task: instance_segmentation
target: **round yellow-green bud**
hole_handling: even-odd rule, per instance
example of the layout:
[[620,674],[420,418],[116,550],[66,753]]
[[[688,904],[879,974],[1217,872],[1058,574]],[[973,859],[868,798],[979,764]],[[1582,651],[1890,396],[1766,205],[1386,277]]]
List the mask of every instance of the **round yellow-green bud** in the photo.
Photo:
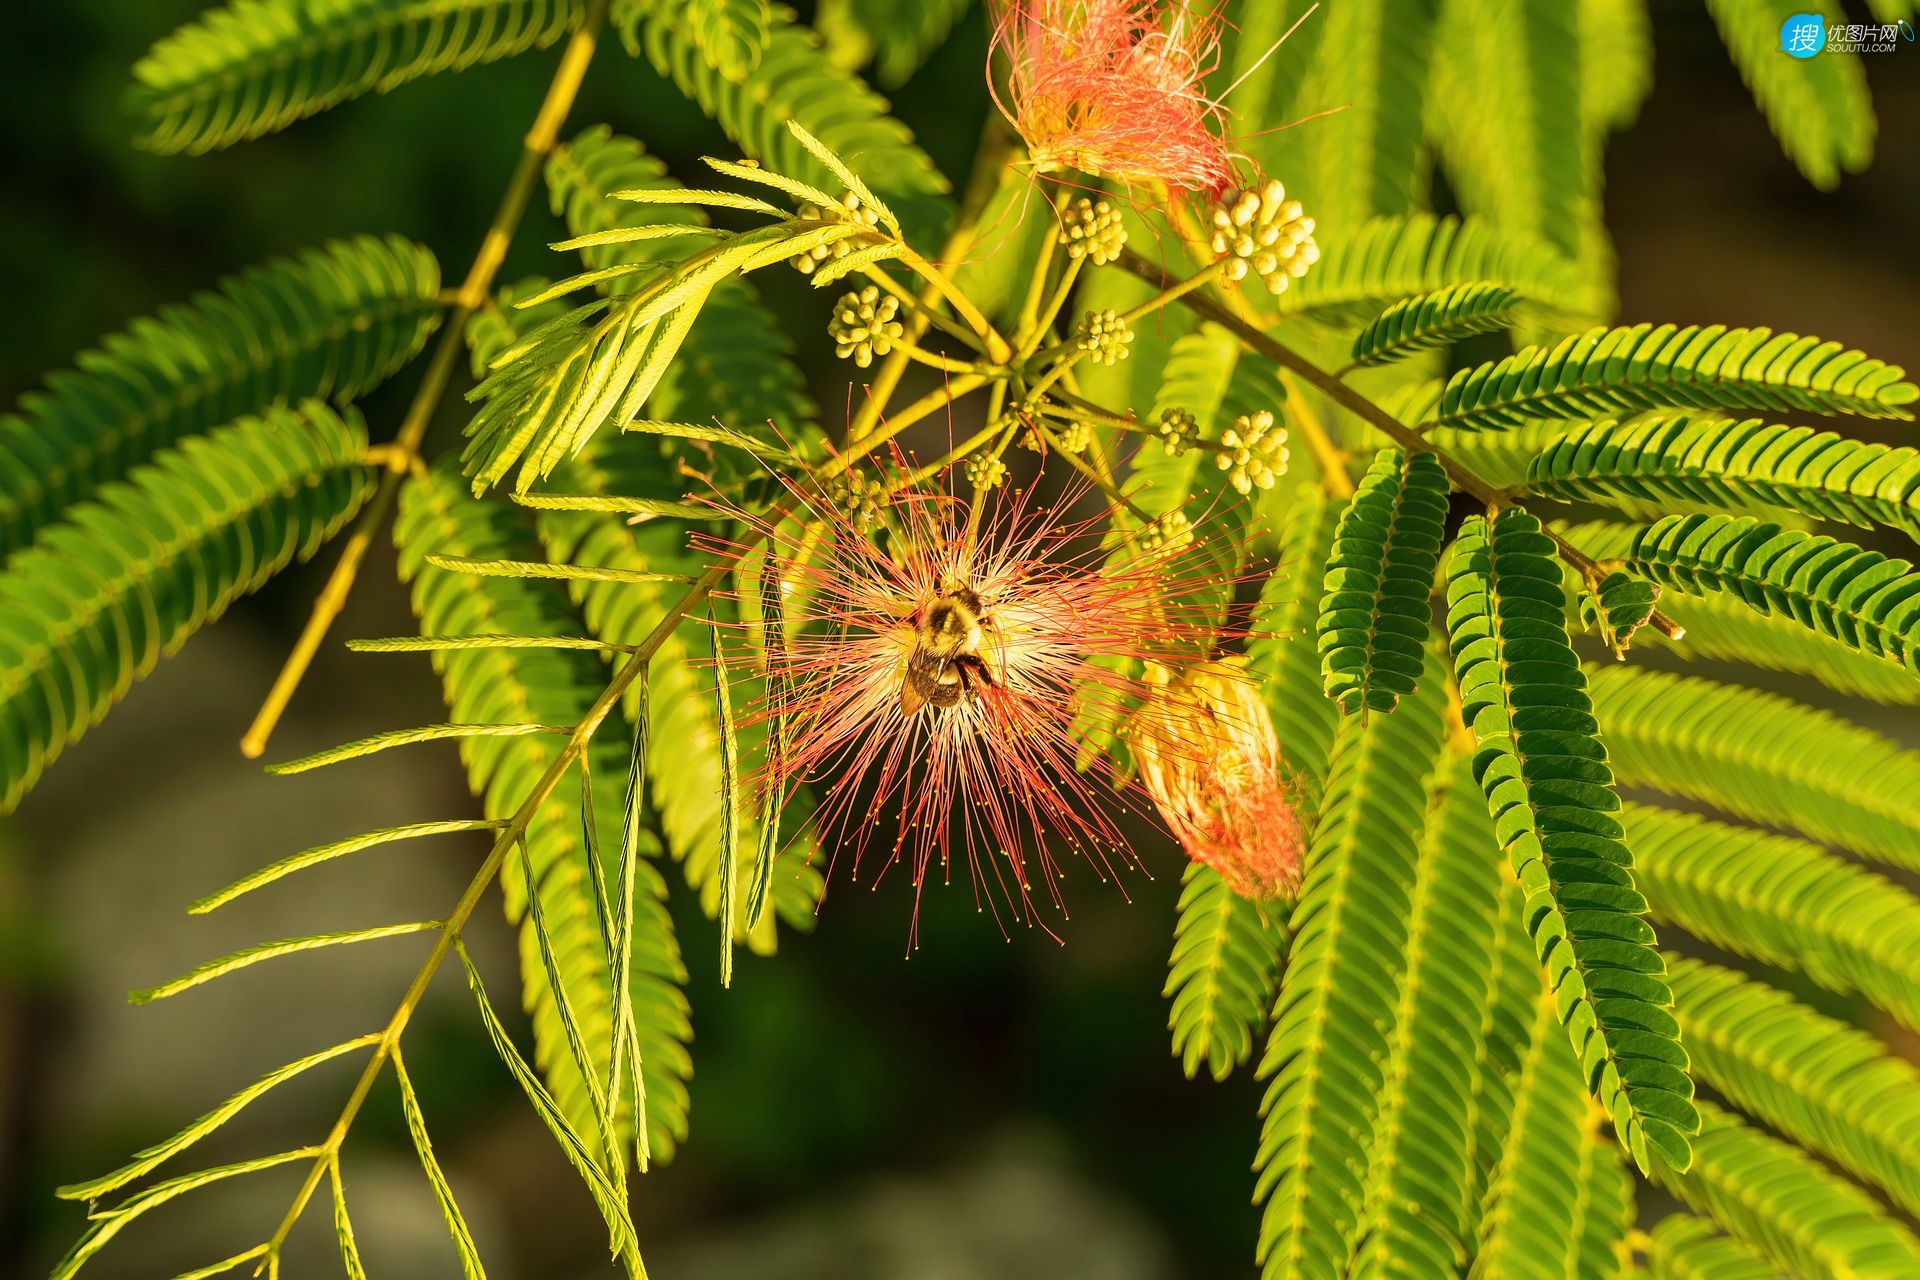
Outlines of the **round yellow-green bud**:
[[1075,345],[1095,363],[1112,365],[1127,357],[1134,336],[1130,327],[1117,311],[1110,308],[1087,312],[1082,318],[1075,334]]
[[1259,277],[1273,294],[1281,294],[1292,280],[1302,277],[1321,256],[1313,235],[1316,220],[1305,215],[1300,201],[1286,198],[1282,183],[1272,179],[1257,190],[1231,189],[1211,208],[1211,247],[1216,259],[1225,262],[1225,276],[1231,281],[1242,280],[1250,273]]
[[1127,241],[1127,233],[1120,213],[1105,200],[1095,201],[1083,195],[1062,209],[1059,243],[1065,246],[1069,259],[1089,258],[1095,265],[1103,265],[1116,260]]
[[999,487],[1006,480],[1007,468],[1004,462],[996,456],[980,454],[968,458],[964,465],[964,473],[968,481],[978,489],[989,490]]
[[1287,465],[1286,430],[1276,424],[1273,413],[1263,410],[1254,414],[1237,416],[1232,425],[1220,438],[1215,457],[1218,468],[1229,473],[1228,480],[1239,493],[1247,495],[1255,488],[1270,489]]
[[829,483],[829,497],[839,511],[858,529],[864,532],[873,530],[881,523],[880,510],[885,496],[884,487],[879,481],[856,470],[849,470]]
[[1182,512],[1175,510],[1159,516],[1141,530],[1136,541],[1143,556],[1172,553],[1190,546],[1194,539],[1190,521]]
[[1162,412],[1157,434],[1167,456],[1180,457],[1191,447],[1199,431],[1198,419],[1191,411],[1177,407],[1171,407]]
[[[798,208],[798,217],[805,219],[856,224],[868,229],[878,228],[879,212],[863,204],[857,194],[848,191],[837,204],[826,206],[804,203]],[[824,245],[818,245],[789,259],[790,264],[805,275],[830,259],[843,256],[855,248],[852,237]]]
[[1052,430],[1052,434],[1060,449],[1065,453],[1078,456],[1085,453],[1092,445],[1092,430],[1086,423],[1079,421],[1069,421],[1056,425]]
[[869,367],[876,355],[885,356],[904,335],[904,325],[897,320],[899,300],[891,295],[882,295],[877,286],[871,286],[844,295],[837,305],[829,325],[829,333],[836,345],[836,354],[843,359],[850,356],[860,368]]

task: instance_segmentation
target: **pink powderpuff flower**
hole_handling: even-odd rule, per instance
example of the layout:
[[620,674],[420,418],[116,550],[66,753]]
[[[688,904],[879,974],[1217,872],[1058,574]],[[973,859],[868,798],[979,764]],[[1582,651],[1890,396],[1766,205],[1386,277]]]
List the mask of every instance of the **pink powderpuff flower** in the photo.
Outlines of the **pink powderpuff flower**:
[[994,26],[993,45],[1010,63],[1006,100],[993,88],[997,104],[1022,137],[1039,172],[1073,169],[1088,175],[1159,181],[1175,192],[1219,193],[1233,182],[1233,154],[1219,133],[1225,110],[1205,93],[1204,79],[1219,67],[1219,11],[1197,18],[1183,0],[1008,0]]
[[1160,813],[1191,859],[1217,871],[1233,891],[1252,900],[1292,899],[1300,886],[1307,840],[1280,757],[1278,739],[1270,716],[1242,662],[1225,661],[1196,667],[1178,675],[1159,668],[1149,673],[1156,686],[1153,697],[1135,720],[1130,738],[1136,766]]
[[1133,674],[1145,661],[1183,668],[1205,653],[1216,634],[1198,606],[1181,604],[1197,572],[1184,553],[1116,553],[1107,520],[1061,518],[1085,492],[1068,493],[1056,508],[1038,507],[1029,490],[1006,495],[979,516],[959,497],[924,485],[894,494],[874,535],[843,508],[815,498],[813,520],[778,524],[741,517],[769,543],[765,572],[778,584],[788,637],[766,654],[765,695],[748,716],[769,727],[767,757],[756,778],[761,795],[805,780],[818,790],[815,823],[833,859],[849,851],[856,883],[876,832],[887,829],[891,845],[875,877],[905,861],[917,899],[932,868],[949,879],[955,854],[966,859],[978,903],[1036,924],[1034,885],[1063,908],[1055,847],[1084,856],[1103,880],[1135,861],[1114,812],[1128,807],[1104,756],[1080,769],[1076,716],[1108,724],[1153,692]]

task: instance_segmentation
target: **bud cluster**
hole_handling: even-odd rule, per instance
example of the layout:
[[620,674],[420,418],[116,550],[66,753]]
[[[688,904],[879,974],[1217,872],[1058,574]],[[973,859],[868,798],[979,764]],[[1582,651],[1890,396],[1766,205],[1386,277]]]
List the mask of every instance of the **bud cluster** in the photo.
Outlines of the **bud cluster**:
[[1257,191],[1240,189],[1228,190],[1213,207],[1211,248],[1217,259],[1224,260],[1228,280],[1242,281],[1250,272],[1262,279],[1273,294],[1283,293],[1291,280],[1301,278],[1320,257],[1320,249],[1313,237],[1316,220],[1305,215],[1300,201],[1286,198],[1282,183],[1271,179]]
[[831,482],[828,495],[833,504],[855,528],[862,532],[868,532],[878,527],[881,521],[880,509],[885,497],[885,488],[878,480],[859,471],[850,469]]
[[[822,207],[809,202],[799,206],[798,216],[804,219],[851,223],[870,229],[878,228],[879,218],[878,211],[865,205],[856,193],[848,192],[838,204]],[[803,273],[809,273],[830,259],[841,257],[856,247],[850,237],[825,245],[819,245],[790,259],[790,264]]]
[[977,454],[965,459],[964,473],[968,482],[980,490],[991,490],[1003,484],[1007,475],[1007,467],[999,457],[986,454]]
[[1096,201],[1084,196],[1078,198],[1062,210],[1059,243],[1065,246],[1070,259],[1090,258],[1095,265],[1104,265],[1117,259],[1127,240],[1127,233],[1120,213],[1105,200]]
[[1194,538],[1191,523],[1183,513],[1177,510],[1168,512],[1156,518],[1141,531],[1136,540],[1136,544],[1142,554],[1149,555],[1178,551],[1191,545]]
[[1075,332],[1075,347],[1096,363],[1112,365],[1127,357],[1134,336],[1130,327],[1117,311],[1110,308],[1086,312]]
[[1277,426],[1272,412],[1263,410],[1250,415],[1241,415],[1235,418],[1231,427],[1221,435],[1215,457],[1218,467],[1228,473],[1228,480],[1239,493],[1247,495],[1256,487],[1263,490],[1272,488],[1277,476],[1285,471],[1288,457],[1285,428]]
[[904,335],[904,325],[898,320],[899,302],[893,295],[881,295],[878,286],[870,286],[844,295],[836,306],[828,327],[829,335],[836,343],[836,354],[843,359],[850,356],[860,368],[870,367],[876,355],[885,356]]
[[1179,457],[1192,447],[1199,430],[1198,418],[1189,410],[1177,407],[1170,407],[1162,412],[1157,434],[1165,453],[1172,457]]

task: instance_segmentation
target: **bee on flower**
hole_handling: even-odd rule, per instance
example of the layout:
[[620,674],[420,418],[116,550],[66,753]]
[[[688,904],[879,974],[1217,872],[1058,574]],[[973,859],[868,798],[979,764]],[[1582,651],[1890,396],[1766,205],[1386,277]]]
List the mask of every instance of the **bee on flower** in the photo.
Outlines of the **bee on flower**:
[[1280,755],[1279,740],[1267,709],[1241,661],[1221,661],[1177,673],[1160,666],[1149,671],[1154,693],[1133,722],[1130,738],[1137,769],[1160,814],[1192,860],[1217,870],[1233,891],[1252,900],[1290,899],[1297,893],[1302,875],[1307,838]]
[[1200,563],[1175,554],[1113,556],[1107,522],[1063,516],[1083,494],[1069,493],[1057,507],[1040,507],[1030,490],[1001,491],[980,514],[945,486],[962,478],[954,472],[892,494],[879,530],[869,533],[842,506],[793,494],[812,508],[810,520],[750,523],[769,543],[767,569],[788,605],[789,638],[766,654],[766,694],[750,716],[778,724],[757,782],[780,793],[805,780],[820,797],[814,820],[834,856],[850,854],[856,881],[877,837],[884,852],[873,878],[904,862],[917,896],[931,873],[950,878],[955,857],[965,860],[978,900],[999,915],[1003,903],[1023,923],[1035,923],[1037,895],[1062,906],[1057,848],[1084,857],[1103,880],[1135,860],[1114,818],[1126,801],[1115,794],[1109,765],[1077,768],[1076,716],[1139,705],[1153,690],[1131,674],[1147,662],[1181,670],[1207,651],[1213,628],[1198,607],[1182,604]]
[[1023,139],[1039,172],[1074,169],[1088,176],[1161,182],[1175,192],[1219,192],[1233,181],[1233,156],[1221,134],[1224,109],[1206,93],[1204,79],[1219,67],[1219,12],[1197,17],[1182,0],[1008,0],[996,21],[992,43],[1008,64],[1006,96],[994,85],[995,101]]

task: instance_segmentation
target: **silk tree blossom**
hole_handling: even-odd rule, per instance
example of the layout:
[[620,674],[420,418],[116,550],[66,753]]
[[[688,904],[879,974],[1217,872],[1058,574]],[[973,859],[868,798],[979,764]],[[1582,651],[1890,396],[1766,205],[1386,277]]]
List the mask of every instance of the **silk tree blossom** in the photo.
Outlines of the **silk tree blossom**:
[[1172,191],[1217,193],[1232,183],[1234,158],[1221,134],[1225,111],[1206,92],[1204,82],[1220,62],[1219,11],[1197,17],[1183,0],[1008,0],[996,20],[992,44],[1009,61],[1006,98],[994,87],[996,103],[1019,132],[1039,171],[1072,169],[1088,175],[1163,182]]
[[1135,721],[1131,739],[1136,766],[1160,813],[1191,859],[1215,869],[1238,895],[1253,899],[1292,899],[1301,881],[1307,838],[1281,761],[1278,738],[1269,713],[1243,664],[1229,660],[1176,673],[1161,667],[1151,671],[1155,693]]
[[761,793],[808,781],[820,796],[814,819],[832,859],[850,856],[854,882],[871,863],[873,880],[903,862],[918,898],[930,874],[950,880],[956,857],[965,862],[979,905],[1032,925],[1042,897],[1063,908],[1061,852],[1083,858],[1103,881],[1136,861],[1115,819],[1129,807],[1104,756],[1077,768],[1076,717],[1112,722],[1153,692],[1134,672],[1147,662],[1181,670],[1213,638],[1200,606],[1182,604],[1203,570],[1183,554],[1116,553],[1106,519],[1076,520],[1060,514],[1086,494],[1068,493],[1057,507],[1040,506],[1031,491],[1001,490],[977,517],[967,502],[940,489],[960,468],[935,482],[894,495],[880,530],[870,535],[830,503],[814,501],[812,517],[777,526],[749,521],[769,542],[767,572],[776,576],[790,635],[766,653],[766,694],[750,714],[770,727],[768,754],[757,780]]

